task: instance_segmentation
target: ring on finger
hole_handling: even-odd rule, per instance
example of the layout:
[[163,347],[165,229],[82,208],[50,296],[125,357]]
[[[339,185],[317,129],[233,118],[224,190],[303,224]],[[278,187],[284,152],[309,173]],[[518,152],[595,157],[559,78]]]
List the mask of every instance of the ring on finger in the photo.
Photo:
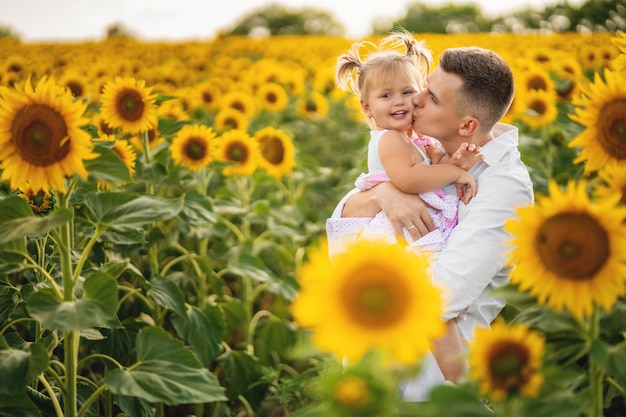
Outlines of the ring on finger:
[[412,225],[408,227],[407,226],[407,230],[409,230],[417,227],[413,224],[414,225]]

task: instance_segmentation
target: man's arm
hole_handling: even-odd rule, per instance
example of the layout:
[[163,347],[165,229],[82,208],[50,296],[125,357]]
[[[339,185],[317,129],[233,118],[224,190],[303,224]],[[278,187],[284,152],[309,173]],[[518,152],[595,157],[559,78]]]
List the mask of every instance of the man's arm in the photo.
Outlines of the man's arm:
[[341,213],[341,218],[354,217],[373,217],[382,209],[393,226],[396,234],[402,236],[402,228],[407,228],[412,237],[416,240],[434,229],[434,223],[425,205],[419,196],[414,194],[406,194],[399,190],[391,182],[384,182],[369,190],[356,193],[352,195],[346,200]]

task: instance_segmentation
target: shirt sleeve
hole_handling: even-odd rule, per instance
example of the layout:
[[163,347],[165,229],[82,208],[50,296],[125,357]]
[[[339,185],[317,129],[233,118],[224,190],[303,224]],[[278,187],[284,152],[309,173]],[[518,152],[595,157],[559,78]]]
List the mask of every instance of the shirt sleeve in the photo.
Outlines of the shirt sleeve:
[[446,309],[443,319],[448,320],[465,313],[471,308],[476,310],[476,303],[487,298],[484,294],[499,283],[495,281],[508,280],[508,272],[505,266],[508,260],[507,244],[511,236],[503,229],[507,220],[514,217],[516,208],[532,202],[533,198],[532,185],[525,167],[519,162],[513,166],[499,167],[490,171],[491,167],[481,174],[478,180],[478,193],[467,205],[460,203],[458,224],[451,233],[445,250],[435,253],[435,259],[432,265],[433,282],[444,290]]

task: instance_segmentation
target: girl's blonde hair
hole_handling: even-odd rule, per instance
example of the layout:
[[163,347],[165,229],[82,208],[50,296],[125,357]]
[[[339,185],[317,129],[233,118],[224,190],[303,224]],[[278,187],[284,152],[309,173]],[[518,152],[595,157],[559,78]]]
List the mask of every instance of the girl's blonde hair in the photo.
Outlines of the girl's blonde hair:
[[[431,51],[426,46],[425,42],[416,40],[408,31],[397,31],[382,39],[378,45],[369,41],[355,42],[347,53],[338,56],[335,72],[335,80],[339,89],[352,92],[359,99],[366,97],[371,89],[380,83],[386,81],[400,73],[404,75],[409,79],[414,79],[420,89],[425,88],[427,79],[433,60]],[[360,58],[362,50],[371,52],[364,59]]]

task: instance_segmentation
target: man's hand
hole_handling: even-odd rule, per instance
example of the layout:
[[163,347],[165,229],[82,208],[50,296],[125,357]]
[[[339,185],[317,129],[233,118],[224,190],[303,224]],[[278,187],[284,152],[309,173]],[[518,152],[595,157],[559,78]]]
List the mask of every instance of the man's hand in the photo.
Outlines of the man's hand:
[[434,223],[425,204],[418,195],[404,193],[397,189],[391,182],[384,182],[369,190],[357,193],[350,197],[343,208],[342,217],[373,217],[382,209],[394,228],[396,236],[403,236],[403,228],[407,229],[412,238],[416,240],[434,229]]

